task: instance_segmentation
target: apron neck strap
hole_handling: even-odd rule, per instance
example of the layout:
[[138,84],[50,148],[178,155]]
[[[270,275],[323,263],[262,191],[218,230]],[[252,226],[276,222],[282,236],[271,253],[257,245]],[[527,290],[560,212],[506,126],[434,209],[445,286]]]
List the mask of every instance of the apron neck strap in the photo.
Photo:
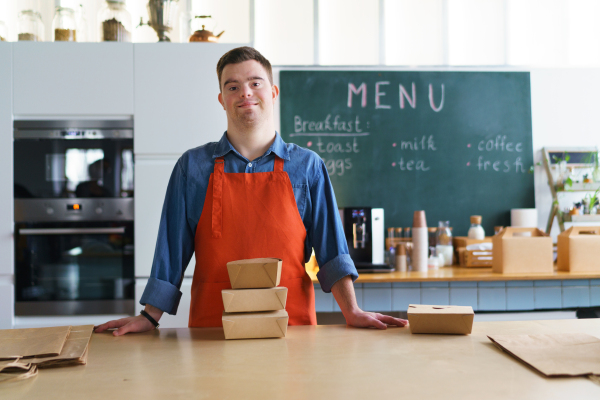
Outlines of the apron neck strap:
[[212,231],[212,238],[221,238],[222,234],[222,202],[224,165],[224,157],[219,157],[215,159],[213,182],[213,184]]
[[275,154],[274,167],[274,171],[277,172],[283,172],[284,162],[284,160],[279,157],[276,155]]

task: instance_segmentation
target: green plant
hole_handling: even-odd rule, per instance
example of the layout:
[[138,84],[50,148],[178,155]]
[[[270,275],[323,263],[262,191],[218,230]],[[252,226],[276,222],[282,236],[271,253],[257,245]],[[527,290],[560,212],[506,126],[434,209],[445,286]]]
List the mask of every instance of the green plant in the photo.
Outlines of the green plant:
[[568,153],[564,152],[563,155],[563,157],[558,157],[554,155],[553,154],[552,158],[555,162],[557,164],[563,161],[567,163],[570,159],[570,155]]
[[587,200],[589,209],[591,213],[591,211],[595,205],[599,202],[599,198],[598,194],[600,193],[600,188],[598,188],[594,193],[593,195],[587,194],[586,195],[584,199],[585,200]]
[[541,162],[537,162],[535,165],[531,165],[528,172],[531,174],[535,173],[534,172],[534,167],[537,166],[541,166],[542,164]]

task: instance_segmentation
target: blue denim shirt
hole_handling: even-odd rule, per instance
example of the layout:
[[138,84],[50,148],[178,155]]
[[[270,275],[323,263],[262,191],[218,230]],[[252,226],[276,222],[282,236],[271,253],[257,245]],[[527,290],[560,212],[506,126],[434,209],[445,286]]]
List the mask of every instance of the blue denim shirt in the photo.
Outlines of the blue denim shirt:
[[305,243],[305,261],[309,260],[313,247],[320,270],[317,276],[323,291],[329,293],[334,283],[346,276],[351,276],[354,282],[359,276],[349,253],[333,189],[323,160],[314,152],[293,144],[286,144],[278,133],[274,142],[264,155],[250,162],[232,147],[225,133],[219,142],[212,142],[185,152],[175,166],[169,182],[163,207],[151,273],[146,287],[140,301],[141,305],[150,304],[170,314],[176,314],[181,296],[180,289],[185,270],[194,252],[195,232],[202,212],[210,176],[214,169],[214,159],[223,156],[225,160],[225,173],[273,172],[275,154],[284,160],[284,170],[289,175],[299,212],[307,232]]

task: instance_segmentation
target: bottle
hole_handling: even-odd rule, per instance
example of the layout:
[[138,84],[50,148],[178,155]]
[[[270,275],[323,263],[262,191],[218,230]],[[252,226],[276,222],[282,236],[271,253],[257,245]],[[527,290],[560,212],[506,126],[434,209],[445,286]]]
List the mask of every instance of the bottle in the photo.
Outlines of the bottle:
[[385,255],[386,260],[385,261],[386,264],[393,268],[394,267],[395,259],[394,236],[394,228],[392,227],[387,229],[388,239],[386,242]]
[[412,237],[411,233],[411,229],[410,227],[406,227],[405,229],[404,227],[404,232],[403,236],[405,239],[410,238]]
[[18,22],[18,41],[44,41],[44,27],[40,13],[33,10],[24,10],[19,13]]
[[440,266],[440,260],[436,253],[436,251],[435,247],[430,247],[430,255],[427,261],[427,269],[430,270],[437,270]]
[[106,0],[104,7],[98,12],[98,16],[100,36],[99,35],[100,41],[125,42],[131,42],[132,18],[125,6],[125,0]]
[[439,221],[438,225],[437,234],[437,238],[436,251],[438,255],[444,257],[444,266],[449,266],[453,264],[453,254],[452,233],[449,221]]
[[403,236],[403,229],[404,228],[399,227],[395,228],[394,234],[396,238],[402,238]]
[[87,21],[85,17],[85,13],[82,4],[80,4],[78,9],[75,11],[76,19],[77,41],[80,42],[87,42],[89,38],[87,34],[88,26]]
[[62,41],[77,42],[77,31],[76,26],[75,13],[73,9],[59,6],[56,9],[55,15],[52,26],[54,34],[54,41]]
[[420,211],[415,211],[413,218],[413,237],[412,266],[413,270],[421,272],[427,272],[428,240],[428,227],[427,229],[425,211]]
[[436,246],[437,238],[436,239],[437,228],[433,227],[429,227],[428,230],[428,243],[429,247],[434,247]]
[[471,216],[470,218],[471,222],[471,226],[468,232],[468,238],[470,239],[483,240],[485,239],[485,233],[483,227],[481,226],[482,218],[481,216]]

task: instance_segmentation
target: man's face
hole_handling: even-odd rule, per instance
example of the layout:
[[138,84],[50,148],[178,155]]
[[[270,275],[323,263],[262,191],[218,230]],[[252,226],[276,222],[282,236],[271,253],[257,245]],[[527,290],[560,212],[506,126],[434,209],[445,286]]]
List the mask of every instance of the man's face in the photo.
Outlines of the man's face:
[[258,125],[273,117],[273,104],[278,95],[278,89],[275,85],[271,85],[266,71],[260,63],[254,60],[249,60],[241,63],[225,65],[221,78],[221,92],[218,98],[227,114],[229,123],[250,127]]

